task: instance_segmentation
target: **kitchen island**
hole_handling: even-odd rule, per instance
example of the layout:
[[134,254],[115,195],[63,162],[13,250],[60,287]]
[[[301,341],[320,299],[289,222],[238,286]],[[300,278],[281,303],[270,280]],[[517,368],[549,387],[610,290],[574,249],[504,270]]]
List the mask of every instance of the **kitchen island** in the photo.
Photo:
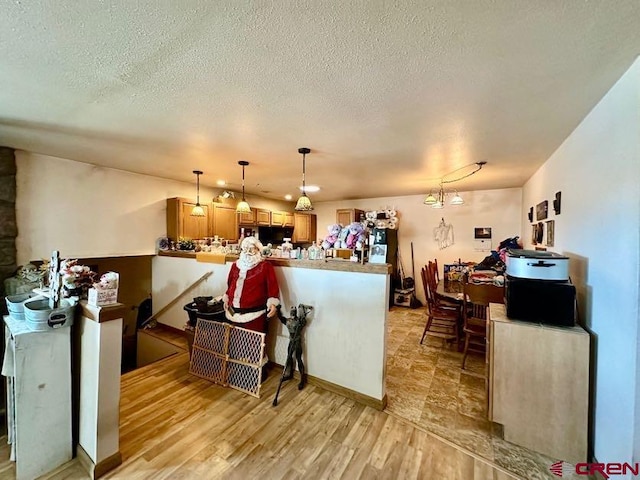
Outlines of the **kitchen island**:
[[[372,407],[383,409],[386,401],[385,387],[386,332],[391,269],[389,265],[355,263],[344,260],[294,260],[275,258],[265,260],[273,263],[280,288],[280,298],[284,315],[289,316],[289,307],[304,303],[314,307],[304,332],[304,359],[310,382],[353,398]],[[188,293],[158,318],[159,322],[182,330],[188,318],[183,306],[197,296],[220,296],[225,292],[228,273],[234,258],[229,255],[224,263],[204,263],[195,261],[195,254],[180,252],[161,252],[152,261],[152,284],[154,313],[159,311],[206,273],[213,272],[211,276]],[[270,360],[280,365],[285,364],[288,342],[288,330],[276,319],[270,319],[267,350]]]

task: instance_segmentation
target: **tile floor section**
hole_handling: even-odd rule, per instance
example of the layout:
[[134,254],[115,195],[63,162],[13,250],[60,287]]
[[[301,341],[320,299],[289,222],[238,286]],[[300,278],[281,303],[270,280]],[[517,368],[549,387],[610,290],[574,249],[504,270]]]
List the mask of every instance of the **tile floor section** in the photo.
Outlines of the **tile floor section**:
[[487,420],[487,401],[485,367],[485,359],[481,354],[470,353],[467,359],[465,371],[461,369],[462,354],[454,347],[449,346],[443,347],[441,338],[427,337],[422,345],[419,344],[426,318],[424,308],[412,310],[395,306],[390,310],[387,346],[387,363],[386,384],[388,403],[386,410],[473,452],[526,479],[557,479],[549,470],[549,466],[557,460],[502,440],[501,427]]

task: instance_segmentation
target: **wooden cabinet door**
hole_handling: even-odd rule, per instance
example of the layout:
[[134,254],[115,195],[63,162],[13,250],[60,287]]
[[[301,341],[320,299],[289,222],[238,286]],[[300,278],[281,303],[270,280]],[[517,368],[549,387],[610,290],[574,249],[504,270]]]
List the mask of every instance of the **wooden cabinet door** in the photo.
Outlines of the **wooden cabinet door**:
[[310,243],[316,239],[316,215],[303,213],[294,213],[294,222],[293,243]]
[[237,215],[234,207],[229,205],[214,203],[213,206],[213,235],[217,235],[221,238],[225,239],[231,242],[236,242],[238,239],[238,232]]
[[181,236],[190,239],[202,239],[209,236],[209,217],[210,213],[208,205],[201,205],[205,213],[205,217],[200,217],[192,216],[191,213],[196,204],[195,202],[182,201],[181,204]]
[[248,213],[238,213],[238,225],[245,225],[252,226],[256,224],[256,213],[257,213],[255,208],[251,208],[251,211]]
[[195,217],[191,216],[191,212],[196,203],[192,201],[184,198],[175,197],[167,199],[167,209],[166,213],[167,227],[167,235],[171,240],[176,241],[180,238],[200,239],[211,236],[211,209],[209,205],[201,205],[205,213],[205,217]]
[[285,212],[276,211],[272,211],[271,214],[271,225],[274,226],[283,226],[285,221]]
[[257,209],[256,214],[256,224],[262,226],[270,226],[271,224],[271,211],[263,209]]
[[356,209],[336,209],[336,223],[346,226],[351,223],[360,221],[360,215],[364,213],[362,210]]
[[294,213],[285,212],[284,214],[284,218],[283,227],[295,227]]

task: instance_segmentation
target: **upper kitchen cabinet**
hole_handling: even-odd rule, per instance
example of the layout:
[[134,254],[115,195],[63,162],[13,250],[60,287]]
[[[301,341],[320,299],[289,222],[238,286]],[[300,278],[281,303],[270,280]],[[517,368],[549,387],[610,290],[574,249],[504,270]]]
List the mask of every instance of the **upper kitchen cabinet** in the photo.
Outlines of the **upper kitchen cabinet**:
[[260,208],[256,209],[256,216],[255,220],[256,225],[261,226],[270,226],[271,224],[271,210],[259,209]]
[[238,217],[236,211],[235,206],[219,203],[213,203],[212,220],[212,236],[216,235],[233,243],[238,240]]
[[252,226],[256,225],[256,221],[257,209],[251,207],[251,211],[247,213],[237,213],[238,219],[238,225],[241,226],[247,225],[248,226]]
[[294,222],[293,239],[292,238],[293,243],[310,243],[316,239],[317,218],[315,214],[301,213],[293,213]]
[[271,226],[284,227],[294,227],[295,225],[294,214],[289,212],[279,211],[271,211]]
[[293,213],[285,212],[284,215],[284,220],[283,227],[295,227],[295,220],[294,215]]
[[183,198],[175,197],[167,199],[167,208],[166,212],[167,228],[167,236],[172,240],[177,241],[180,237],[192,239],[200,239],[211,236],[211,205],[201,204],[205,214],[203,217],[191,216],[191,212],[196,203],[191,200]]
[[346,226],[354,222],[359,222],[361,215],[364,215],[364,211],[357,209],[336,209],[336,223]]

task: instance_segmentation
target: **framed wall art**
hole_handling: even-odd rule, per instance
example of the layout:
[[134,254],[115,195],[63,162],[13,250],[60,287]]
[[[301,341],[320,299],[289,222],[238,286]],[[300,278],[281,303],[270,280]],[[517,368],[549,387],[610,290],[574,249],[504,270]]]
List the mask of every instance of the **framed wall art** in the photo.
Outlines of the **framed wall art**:
[[546,200],[536,205],[536,220],[540,221],[546,219],[548,216],[548,201]]
[[546,222],[547,228],[546,245],[549,246],[554,246],[554,239],[555,221],[551,220]]

